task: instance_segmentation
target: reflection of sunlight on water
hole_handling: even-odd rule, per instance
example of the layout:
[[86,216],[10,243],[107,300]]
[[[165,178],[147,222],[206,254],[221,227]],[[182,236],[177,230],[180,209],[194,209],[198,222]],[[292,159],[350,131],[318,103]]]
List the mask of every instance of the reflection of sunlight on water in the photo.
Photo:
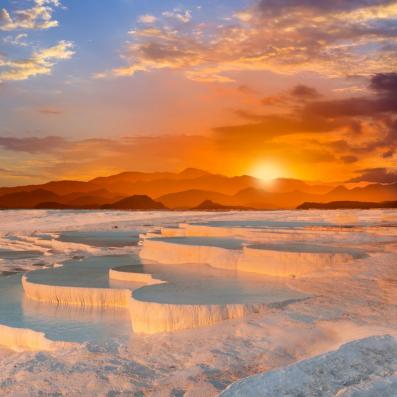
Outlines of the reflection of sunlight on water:
[[78,307],[70,305],[57,305],[39,302],[23,297],[22,302],[22,309],[25,322],[29,324],[32,329],[37,329],[45,332],[48,337],[54,340],[75,341],[79,342],[91,340],[98,341],[104,341],[109,338],[120,338],[125,339],[129,337],[131,333],[130,318],[128,311],[121,308],[106,308]]
[[262,275],[214,268],[210,266],[201,264],[175,265],[144,264],[144,271],[156,278],[167,282],[161,284],[145,286],[133,292],[133,296],[140,300],[152,302],[159,302],[177,304],[209,304],[276,303],[290,300],[303,299],[308,296],[290,288],[291,281]]
[[[34,301],[25,297],[21,283],[21,274],[0,278],[0,324],[18,328],[27,328],[45,333],[50,339],[77,342],[90,341],[99,342],[108,340],[113,338],[126,340],[131,333],[130,319],[128,311],[120,308],[98,308],[55,305]],[[38,279],[43,278],[48,280],[67,283],[67,280],[75,279],[75,283],[87,284],[103,279],[102,284],[107,277],[108,268],[112,265],[130,263],[130,257],[125,256],[115,257],[97,257],[87,258],[86,263],[82,261],[72,261],[62,268],[41,270],[29,274]],[[77,276],[73,271],[77,269],[81,270]]]

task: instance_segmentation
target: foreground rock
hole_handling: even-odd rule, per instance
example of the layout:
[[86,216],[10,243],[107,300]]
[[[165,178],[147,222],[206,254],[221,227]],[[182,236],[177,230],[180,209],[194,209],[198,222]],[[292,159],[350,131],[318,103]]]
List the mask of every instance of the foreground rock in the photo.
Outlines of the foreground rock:
[[219,397],[277,397],[309,396],[328,397],[335,396],[342,397],[374,396],[391,397],[397,395],[397,343],[394,337],[388,336],[375,336],[345,344],[338,350],[305,360],[281,369],[249,377],[230,385]]

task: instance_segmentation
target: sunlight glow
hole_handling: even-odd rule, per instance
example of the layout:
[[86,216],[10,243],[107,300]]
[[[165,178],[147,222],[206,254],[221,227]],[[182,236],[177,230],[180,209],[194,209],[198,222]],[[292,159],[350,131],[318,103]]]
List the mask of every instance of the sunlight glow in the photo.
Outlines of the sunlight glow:
[[257,164],[251,169],[250,174],[251,175],[261,180],[262,183],[269,184],[275,179],[285,176],[285,172],[283,168],[279,164],[272,162],[262,162]]

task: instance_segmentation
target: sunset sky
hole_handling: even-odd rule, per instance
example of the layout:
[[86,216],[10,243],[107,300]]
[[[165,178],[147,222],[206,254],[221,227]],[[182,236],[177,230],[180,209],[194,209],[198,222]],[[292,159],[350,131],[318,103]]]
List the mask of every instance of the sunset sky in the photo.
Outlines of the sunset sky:
[[84,179],[126,171],[179,171],[189,166],[229,175],[252,174],[263,178],[286,177],[330,183],[397,182],[397,1],[378,0],[193,0],[0,0],[0,185],[14,185],[43,182],[55,179]]

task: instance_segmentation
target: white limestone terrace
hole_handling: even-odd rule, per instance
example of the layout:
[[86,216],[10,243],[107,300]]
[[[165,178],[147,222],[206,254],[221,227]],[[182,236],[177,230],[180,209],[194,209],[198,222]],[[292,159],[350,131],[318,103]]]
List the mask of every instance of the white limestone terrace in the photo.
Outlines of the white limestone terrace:
[[[307,273],[295,278],[288,277],[278,278],[262,276],[268,280],[269,294],[285,294],[278,303],[268,303],[264,310],[243,313],[243,317],[234,317],[239,311],[226,312],[231,319],[175,332],[156,333],[159,325],[146,320],[147,306],[136,307],[149,334],[135,333],[127,341],[115,335],[126,325],[131,334],[130,315],[127,309],[45,303],[25,297],[19,280],[20,291],[15,294],[19,273],[0,277],[0,322],[2,309],[9,319],[16,312],[14,325],[1,327],[0,334],[18,353],[0,347],[0,394],[22,396],[54,395],[139,396],[154,396],[215,397],[230,384],[253,375],[258,375],[260,390],[282,390],[286,396],[296,390],[304,396],[385,397],[397,395],[394,341],[378,335],[396,335],[397,270],[393,264],[397,262],[397,212],[392,210],[367,211],[290,211],[207,213],[129,213],[104,212],[97,215],[83,212],[35,211],[5,212],[0,227],[1,246],[10,244],[10,233],[18,238],[18,250],[44,251],[42,244],[49,244],[45,249],[46,263],[59,262],[63,249],[70,249],[66,256],[86,256],[84,260],[76,260],[76,266],[84,265],[85,260],[104,252],[117,254],[120,250],[85,245],[84,251],[76,249],[79,243],[36,239],[39,234],[58,234],[65,230],[101,230],[111,233],[114,227],[127,231],[138,225],[150,233],[167,229],[180,230],[179,223],[192,225],[205,222],[296,221],[300,223],[325,222],[339,226],[284,227],[256,228],[256,238],[248,237],[248,228],[235,227],[245,232],[233,239],[243,240],[243,248],[229,249],[232,253],[256,244],[305,244],[357,249],[367,255],[333,266],[322,267],[315,273]],[[173,325],[166,321],[168,313],[160,308],[174,307],[173,292],[187,300],[193,295],[189,279],[197,272],[203,273],[203,296],[226,271],[231,277],[242,273],[203,265],[167,262],[162,265],[146,262],[141,271],[156,280],[164,278],[161,267],[171,274],[164,284],[146,284],[93,276],[89,282],[91,288],[128,289],[148,300],[142,303],[152,305],[151,312],[158,313],[162,324]],[[249,290],[250,282],[238,281],[244,287],[241,294],[236,285],[237,280],[222,280],[220,289],[234,288],[249,303],[257,289]],[[89,278],[89,271],[86,276],[80,272],[73,282],[76,288],[81,288],[83,276]],[[26,258],[26,268],[41,268],[32,265],[42,259]],[[242,382],[248,386],[243,395],[251,396],[256,384]],[[157,303],[162,289],[169,303]],[[209,298],[200,296],[202,304],[219,298],[209,294]],[[290,293],[310,298],[285,300]],[[108,263],[102,274],[114,266],[132,263]],[[97,332],[102,338],[77,338]],[[130,253],[138,253],[140,246],[128,246]],[[196,312],[200,322],[209,315]],[[354,342],[346,348],[336,349],[346,342]],[[179,276],[184,278],[185,287],[178,283]],[[244,273],[246,277],[258,277],[253,273]],[[13,306],[14,298],[18,300],[18,310]],[[7,266],[16,261],[7,258]],[[212,280],[213,272],[221,272]],[[35,278],[33,271],[26,278]],[[22,318],[26,325],[17,322]]]
[[208,264],[214,267],[232,270],[236,270],[237,263],[242,252],[243,240],[226,238],[196,237],[167,237],[165,238],[152,238],[144,239],[142,248],[139,254],[143,260],[149,260],[161,263],[181,264],[194,263]]
[[113,308],[127,308],[131,294],[131,290],[124,288],[111,288],[109,284],[109,271],[114,264],[125,265],[137,261],[137,258],[131,255],[112,255],[107,256],[94,256],[78,261],[66,262],[64,266],[53,269],[46,269],[28,273],[22,277],[22,284],[26,297],[36,301],[50,303],[56,305],[70,305],[82,307]]
[[364,258],[367,255],[362,251],[347,247],[338,247],[309,244],[293,244],[289,243],[279,244],[263,244],[255,244],[244,247],[243,253],[237,265],[238,270],[248,272],[258,273],[281,277],[290,276],[301,276],[308,273],[317,273],[322,276],[327,269],[334,268],[347,263],[352,263],[354,259]]
[[40,260],[42,256],[42,252],[35,250],[18,250],[2,248],[0,251],[0,263],[4,263],[0,268],[0,276],[6,276],[18,273],[26,270],[25,264],[28,263],[28,268],[32,268],[32,266],[46,266]]
[[[39,270],[26,275],[16,274],[0,277],[0,323],[3,327],[0,333],[0,345],[19,349],[23,346],[30,350],[34,346],[46,350],[50,342],[55,341],[51,346],[56,346],[55,342],[70,342],[103,341],[111,339],[128,340],[131,334],[130,317],[128,311],[122,308],[113,308],[107,311],[105,307],[72,306],[61,305],[58,300],[53,304],[49,304],[46,298],[43,303],[30,299],[23,288],[24,280],[31,277],[49,285],[55,282],[68,289],[67,285],[93,285],[105,287],[108,283],[107,276],[109,267],[117,263],[121,266],[131,262],[134,259],[130,256],[109,256],[107,257],[91,257],[84,260],[71,260],[62,267]],[[12,328],[17,336],[12,340]],[[43,344],[39,345],[40,340]]]
[[186,264],[191,263],[204,263],[216,268],[225,269],[283,277],[288,276],[299,276],[307,273],[324,271],[326,267],[337,266],[365,256],[365,252],[352,248],[303,243],[272,243],[252,244],[248,245],[243,240],[234,238],[202,237],[192,236],[194,237],[154,237],[144,239],[142,249],[140,253],[141,258],[162,263]]
[[[0,233],[0,277],[4,270],[5,274],[34,270],[38,268],[50,268],[76,256],[105,255],[109,253],[125,253],[131,251],[137,243],[140,233],[144,233],[153,227],[174,225],[182,221],[195,221],[202,217],[202,213],[176,213],[166,216],[164,212],[130,211],[80,211],[68,210],[64,211],[50,210],[9,210],[1,212]],[[27,252],[32,254],[27,257]]]
[[[226,270],[222,271],[203,265],[190,266],[186,269],[179,266],[136,265],[110,269],[110,265],[117,257],[93,257],[85,260],[84,264],[72,263],[56,269],[36,271],[23,276],[22,283],[26,296],[31,299],[56,305],[75,305],[83,307],[117,308],[125,308],[129,310],[133,331],[139,333],[151,333],[166,332],[212,325],[220,321],[241,318],[250,313],[257,313],[275,305],[286,305],[297,300],[306,299],[308,296],[297,291],[279,280],[239,274]],[[108,269],[110,282],[106,276]]]
[[349,238],[352,244],[369,243],[385,243],[394,241],[396,236],[396,230],[393,223],[382,222],[375,226],[363,221],[355,223],[354,221],[350,224],[342,223],[340,224],[328,222],[290,221],[251,220],[246,222],[238,221],[213,221],[197,223],[182,223],[173,227],[161,227],[160,229],[141,235],[141,238],[172,237],[197,237],[238,238],[255,242],[287,242],[294,241],[303,243],[310,241],[325,244],[331,242],[335,244],[346,244],[346,238]]
[[266,312],[269,308],[286,306],[291,303],[309,298],[309,296],[295,290],[284,282],[280,280],[261,276],[257,277],[247,274],[242,274],[226,270],[215,269],[209,266],[191,264],[187,267],[152,264],[145,264],[142,268],[137,270],[134,266],[127,268],[113,269],[111,274],[115,275],[117,280],[132,281],[143,281],[149,285],[133,289],[130,310],[133,328],[134,332],[150,333],[167,332],[213,325],[217,322],[241,318],[251,313]]
[[34,270],[40,268],[48,268],[77,256],[105,255],[111,253],[118,253],[120,254],[132,252],[137,245],[139,240],[139,234],[148,229],[148,227],[136,226],[138,227],[121,230],[116,229],[106,230],[75,230],[52,232],[47,233],[36,231],[24,234],[18,233],[8,233],[0,236],[0,275],[7,275],[20,272]]

